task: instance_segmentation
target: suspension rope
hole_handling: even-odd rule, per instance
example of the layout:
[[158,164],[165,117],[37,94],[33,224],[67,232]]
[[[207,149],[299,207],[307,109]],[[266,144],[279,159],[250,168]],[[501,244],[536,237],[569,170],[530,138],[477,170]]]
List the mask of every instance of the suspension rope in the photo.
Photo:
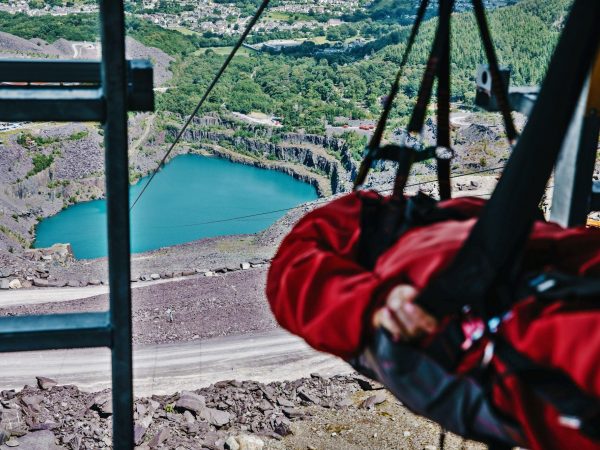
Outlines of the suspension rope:
[[165,163],[168,157],[181,138],[183,134],[206,100],[216,85],[243,43],[269,4],[270,0],[263,0],[256,12],[249,22],[246,28],[229,54],[220,69],[217,73],[193,111],[183,126],[178,133],[175,139],[159,163],[131,206],[130,211],[134,208],[160,169]]

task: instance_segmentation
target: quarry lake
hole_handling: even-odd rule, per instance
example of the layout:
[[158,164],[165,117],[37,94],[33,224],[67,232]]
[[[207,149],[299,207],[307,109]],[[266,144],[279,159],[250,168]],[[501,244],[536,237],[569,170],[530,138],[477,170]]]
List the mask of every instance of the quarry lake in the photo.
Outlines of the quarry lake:
[[[283,210],[318,198],[316,190],[311,186],[280,172],[262,169],[230,162],[223,159],[193,155],[181,155],[169,162],[156,176],[132,212],[132,252],[136,253],[187,242],[203,238],[224,235],[253,233],[263,230],[285,214]],[[107,256],[106,209],[106,200],[96,200],[71,206],[56,215],[43,220],[37,227],[35,247],[47,247],[57,243],[71,243],[76,258],[94,258]],[[134,200],[148,179],[144,178],[130,189],[130,203]],[[260,214],[253,217],[233,219],[242,216],[250,216]],[[270,211],[279,211],[274,213],[262,214]]]

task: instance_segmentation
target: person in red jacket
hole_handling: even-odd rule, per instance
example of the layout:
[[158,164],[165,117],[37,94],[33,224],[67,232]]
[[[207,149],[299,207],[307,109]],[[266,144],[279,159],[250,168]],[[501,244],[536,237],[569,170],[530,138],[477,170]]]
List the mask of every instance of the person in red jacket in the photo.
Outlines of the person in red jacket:
[[[380,339],[378,330],[384,329],[393,343],[389,349],[395,360],[410,359],[412,350],[417,348],[440,328],[438,321],[414,303],[419,291],[435,276],[445,269],[465,242],[485,202],[476,198],[461,198],[438,203],[441,209],[449,208],[463,215],[460,220],[446,220],[409,229],[386,251],[380,256],[372,270],[360,264],[361,211],[365,200],[378,198],[378,194],[363,191],[349,194],[313,211],[299,221],[282,243],[270,267],[266,292],[273,312],[280,325],[303,338],[317,350],[328,352],[350,361],[361,360],[367,366],[381,368],[381,356],[369,351]],[[567,448],[599,449],[600,443],[584,436],[555,410],[541,406],[519,382],[506,375],[505,386],[478,390],[474,383],[454,389],[465,378],[483,366],[498,374],[506,372],[504,362],[489,354],[489,343],[474,336],[478,328],[475,322],[463,324],[464,340],[459,363],[452,373],[440,372],[430,368],[426,372],[409,374],[410,382],[400,380],[406,373],[384,380],[388,386],[411,409],[443,423],[451,416],[448,412],[454,402],[462,408],[447,428],[465,436],[497,439],[507,444],[527,446],[536,449]],[[582,391],[593,398],[600,399],[600,309],[563,302],[542,303],[526,297],[517,303],[500,324],[499,334],[520,352],[537,363],[564,371]],[[553,270],[572,275],[592,277],[600,277],[600,231],[583,228],[564,229],[557,225],[539,220],[534,226],[522,263],[522,272]],[[448,399],[442,409],[431,400],[442,394],[435,390],[442,386],[447,386],[443,394]],[[466,417],[480,419],[480,423],[464,425],[460,423]],[[428,383],[427,391],[422,391],[417,399],[409,397]],[[386,377],[379,370],[377,378]]]

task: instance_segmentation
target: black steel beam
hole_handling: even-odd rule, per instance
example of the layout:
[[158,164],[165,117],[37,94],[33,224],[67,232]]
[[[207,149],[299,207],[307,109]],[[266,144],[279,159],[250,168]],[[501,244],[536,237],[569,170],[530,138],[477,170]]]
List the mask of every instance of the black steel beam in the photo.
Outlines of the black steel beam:
[[[0,60],[0,80],[8,80],[12,83],[27,82],[54,83],[46,85],[36,85],[0,84],[0,121],[12,122],[27,121],[94,121],[103,122],[105,118],[105,99],[101,88],[89,86],[67,86],[56,84],[63,82],[79,82],[100,84],[100,70],[101,66],[100,62],[38,61]],[[127,62],[127,111],[152,111],[154,107],[153,82],[153,70],[150,62],[145,60],[132,60]],[[67,73],[72,69],[74,74]],[[13,64],[19,67],[12,68]]]
[[127,119],[127,66],[125,58],[125,23],[123,2],[111,0],[99,0],[100,13],[102,52],[102,84],[106,106],[106,120],[104,124],[108,241],[108,251],[110,294],[110,313],[113,330],[112,365],[113,431],[113,444],[115,450],[129,450],[134,447],[133,434],[132,331],[131,314],[129,191]]
[[10,122],[33,121],[104,121],[105,111],[103,95],[100,88],[39,87],[31,88],[0,87],[0,121]]
[[90,83],[99,84],[101,80],[100,71],[101,62],[95,61],[65,60],[52,61],[50,60],[28,60],[0,59],[0,82],[69,82]]
[[44,350],[67,348],[110,347],[111,343],[111,327],[108,313],[81,313],[46,315],[0,317],[0,352]]

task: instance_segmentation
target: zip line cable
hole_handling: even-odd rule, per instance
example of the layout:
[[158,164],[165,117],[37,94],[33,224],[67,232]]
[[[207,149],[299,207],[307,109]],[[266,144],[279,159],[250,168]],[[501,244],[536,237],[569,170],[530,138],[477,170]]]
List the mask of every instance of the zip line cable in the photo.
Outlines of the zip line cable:
[[[303,204],[298,206],[263,212],[227,218],[208,221],[173,226],[155,227],[156,228],[178,228],[191,227],[221,223],[257,217],[264,216],[277,213],[290,211],[302,208]],[[504,165],[492,168],[480,170],[452,176],[449,178],[457,178],[499,170],[504,168]],[[405,187],[413,187],[435,182],[436,179],[429,180],[406,185]],[[329,196],[311,203],[314,205],[320,205],[328,202],[334,196]],[[383,190],[372,189],[381,194],[394,190],[391,188]]]
[[209,86],[193,111],[183,126],[178,133],[175,139],[140,192],[131,206],[130,211],[134,208],[160,169],[165,163],[168,157],[181,138],[183,134],[206,100],[220,79],[235,55],[262,14],[269,4],[271,0],[263,0],[261,4],[254,15],[251,19],[246,28],[231,51]]
[[[198,226],[231,221],[244,219],[271,214],[279,212],[286,212],[302,208],[303,204],[298,206],[266,212],[265,212],[242,216],[234,217],[226,219],[217,220],[194,224],[189,224],[177,226],[178,227]],[[483,173],[490,172],[502,169],[506,166],[502,165],[493,168],[485,169],[452,176],[449,178],[458,178]],[[406,185],[405,187],[413,187],[435,182],[437,179],[430,180]],[[326,203],[330,200],[333,195],[313,202],[313,205],[318,205]],[[379,193],[384,193],[393,191],[393,188],[383,190],[373,189]],[[484,197],[493,193],[494,192],[476,195],[471,195],[474,197]],[[194,264],[202,258],[202,256],[194,258],[191,264]],[[162,227],[165,228],[175,228],[173,227]]]

